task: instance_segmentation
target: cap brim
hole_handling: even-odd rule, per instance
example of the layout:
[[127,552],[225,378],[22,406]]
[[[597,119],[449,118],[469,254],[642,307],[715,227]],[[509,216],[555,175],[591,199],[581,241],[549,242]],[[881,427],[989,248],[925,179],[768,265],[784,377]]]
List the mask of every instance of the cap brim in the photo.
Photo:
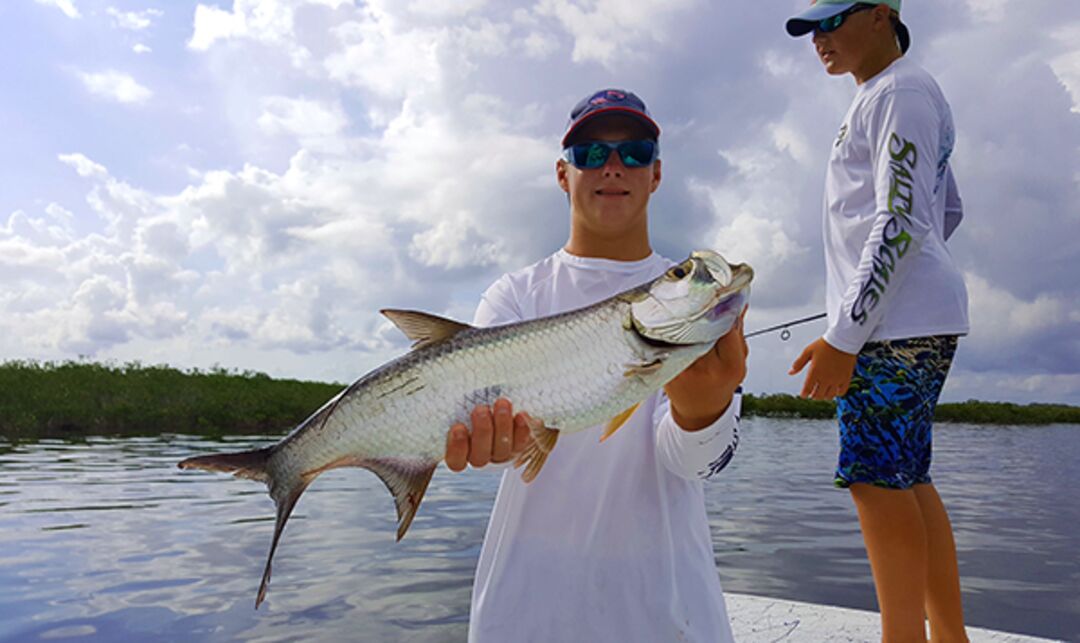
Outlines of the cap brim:
[[660,128],[653,120],[637,110],[624,107],[614,106],[595,110],[579,120],[565,133],[561,143],[562,147],[566,147],[568,141],[584,124],[589,122],[599,116],[605,115],[622,114],[633,118],[645,126],[651,131],[654,138],[658,140],[660,133]]
[[801,36],[813,31],[819,21],[846,11],[858,3],[851,2],[839,4],[821,4],[813,5],[803,12],[789,19],[786,24],[786,29],[790,36]]

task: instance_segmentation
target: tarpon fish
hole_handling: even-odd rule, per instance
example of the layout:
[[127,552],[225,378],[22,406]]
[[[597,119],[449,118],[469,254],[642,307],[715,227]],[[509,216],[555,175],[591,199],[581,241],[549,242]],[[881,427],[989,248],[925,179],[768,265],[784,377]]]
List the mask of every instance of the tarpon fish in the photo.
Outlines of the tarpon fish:
[[394,497],[398,517],[397,538],[401,539],[410,525],[437,466],[444,459],[447,433],[455,422],[467,423],[474,407],[504,397],[533,418],[529,423],[532,440],[515,462],[527,483],[536,477],[561,432],[575,432],[606,423],[601,439],[606,439],[626,421],[641,402],[679,374],[732,328],[747,304],[753,272],[746,264],[731,265],[713,251],[698,251],[656,279],[583,309],[523,322],[481,329],[419,311],[381,310],[414,344],[410,352],[368,373],[326,403],[279,442],[269,447],[245,452],[193,457],[178,463],[180,468],[220,471],[265,482],[276,505],[275,529],[255,607],[264,600],[271,573],[271,561],[286,523],[301,494],[320,473],[339,467],[363,467],[377,474]]

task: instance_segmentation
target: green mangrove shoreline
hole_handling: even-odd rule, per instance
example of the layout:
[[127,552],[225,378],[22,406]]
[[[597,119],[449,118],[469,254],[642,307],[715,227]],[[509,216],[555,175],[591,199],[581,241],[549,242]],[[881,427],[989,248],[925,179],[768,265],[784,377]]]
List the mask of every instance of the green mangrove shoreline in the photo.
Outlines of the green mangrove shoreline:
[[[272,378],[262,373],[218,368],[182,370],[166,366],[77,362],[10,361],[0,364],[0,438],[15,441],[55,438],[75,439],[92,436],[144,436],[176,433],[208,436],[281,434],[288,431],[346,385]],[[1080,407],[1054,404],[1019,404],[973,401],[938,405],[936,421],[1012,425],[1080,423]],[[743,416],[823,419],[836,417],[833,402],[809,401],[787,394],[745,395],[743,399]]]

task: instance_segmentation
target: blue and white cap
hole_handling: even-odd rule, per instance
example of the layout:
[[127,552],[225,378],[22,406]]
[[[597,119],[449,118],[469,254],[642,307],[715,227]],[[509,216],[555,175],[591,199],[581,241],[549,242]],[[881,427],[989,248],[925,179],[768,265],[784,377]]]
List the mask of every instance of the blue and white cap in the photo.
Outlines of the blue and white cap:
[[897,18],[894,24],[901,51],[906,53],[910,45],[910,35],[906,26],[898,18],[901,7],[901,0],[880,0],[876,2],[854,2],[843,0],[812,0],[811,6],[804,11],[788,20],[786,24],[786,29],[789,35],[797,37],[812,32],[820,21],[837,15],[846,11],[858,4],[885,4],[892,10],[896,12]]

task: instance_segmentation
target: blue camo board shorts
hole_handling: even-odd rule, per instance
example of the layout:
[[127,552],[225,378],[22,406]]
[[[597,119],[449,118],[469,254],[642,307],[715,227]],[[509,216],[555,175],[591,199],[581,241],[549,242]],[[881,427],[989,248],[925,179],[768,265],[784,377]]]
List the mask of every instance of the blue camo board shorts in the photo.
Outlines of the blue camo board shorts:
[[840,453],[834,481],[836,486],[845,488],[855,483],[867,483],[886,488],[908,489],[917,484],[931,482],[929,471],[931,457],[932,421],[937,402],[957,346],[957,336],[935,336],[908,339],[868,342],[859,353],[850,387],[845,395],[836,399],[840,436]]

